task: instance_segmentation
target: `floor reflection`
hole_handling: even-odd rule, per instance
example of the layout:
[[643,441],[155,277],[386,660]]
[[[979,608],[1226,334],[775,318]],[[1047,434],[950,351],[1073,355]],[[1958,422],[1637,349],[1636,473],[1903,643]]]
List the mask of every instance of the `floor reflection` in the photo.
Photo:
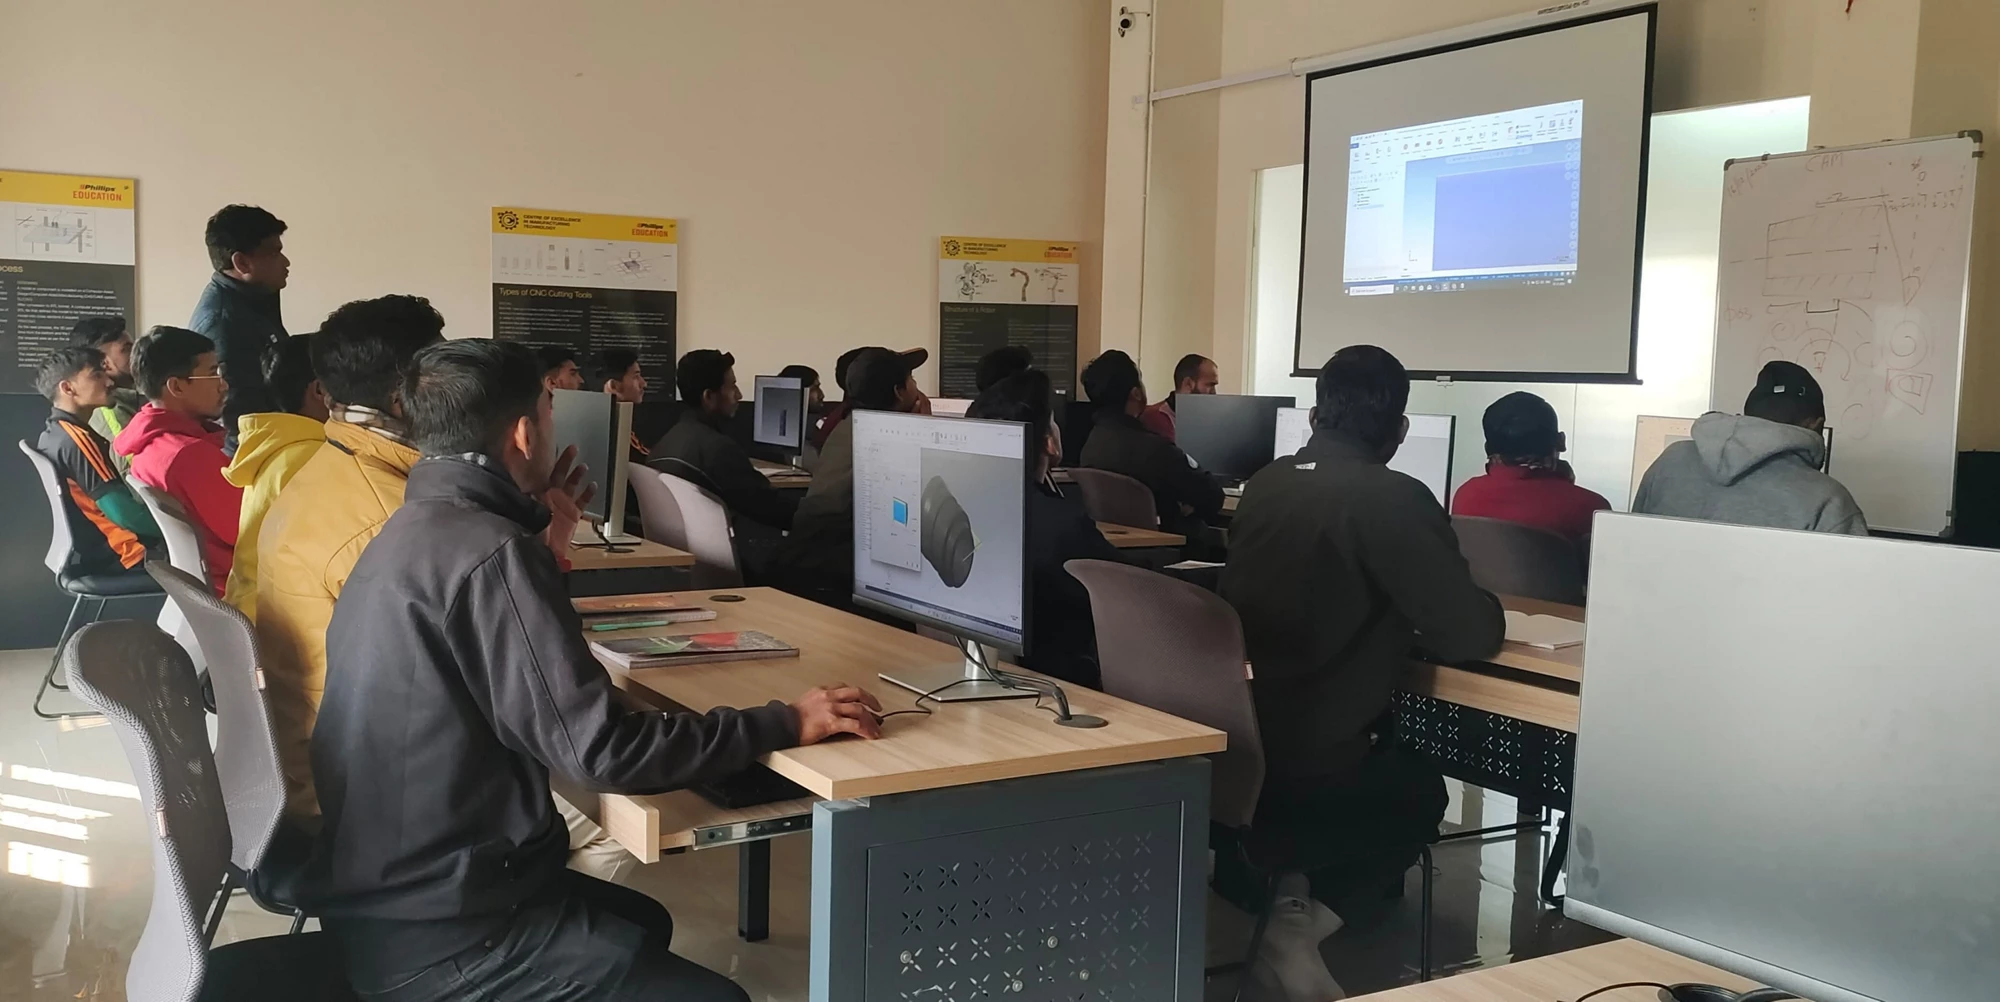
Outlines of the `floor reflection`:
[[[125,965],[143,927],[151,896],[151,850],[131,774],[113,732],[93,722],[47,722],[34,717],[29,708],[47,652],[0,652],[0,840],[6,843],[6,869],[0,876],[0,1001],[123,1000]],[[676,951],[736,978],[758,1002],[804,1000],[807,986],[809,836],[774,842],[772,936],[766,943],[745,944],[735,936],[736,853],[726,849],[685,854],[640,869],[632,884],[665,902],[676,916]],[[1440,974],[1556,952],[1611,938],[1541,905],[1535,896],[1551,833],[1529,833],[1521,837],[1447,843],[1437,848],[1435,951]],[[1404,897],[1384,900],[1371,914],[1345,916],[1349,925],[1322,946],[1330,970],[1349,994],[1356,995],[1414,982],[1418,939],[1418,879],[1413,870]],[[1468,794],[1455,785],[1448,823],[1465,830],[1515,822],[1512,799],[1475,789]],[[1224,903],[1211,901],[1209,963],[1238,959],[1249,936],[1251,919]],[[284,934],[290,919],[262,911],[240,894],[226,912],[217,942]],[[1209,996],[1227,999],[1234,982],[1219,978]],[[63,709],[71,697],[51,694]]]

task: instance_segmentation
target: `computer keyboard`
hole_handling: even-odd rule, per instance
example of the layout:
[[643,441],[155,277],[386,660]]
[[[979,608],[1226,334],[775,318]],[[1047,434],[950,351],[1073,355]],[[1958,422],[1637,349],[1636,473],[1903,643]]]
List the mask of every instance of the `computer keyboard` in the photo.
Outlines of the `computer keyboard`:
[[691,787],[694,792],[716,806],[735,809],[812,796],[810,792],[761,765],[754,765],[747,770],[711,781],[697,784]]

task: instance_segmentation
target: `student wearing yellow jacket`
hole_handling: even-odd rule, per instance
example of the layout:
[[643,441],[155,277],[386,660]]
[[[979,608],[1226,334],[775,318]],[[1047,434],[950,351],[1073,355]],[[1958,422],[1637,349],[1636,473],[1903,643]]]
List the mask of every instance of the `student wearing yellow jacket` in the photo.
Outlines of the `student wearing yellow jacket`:
[[329,416],[329,400],[310,362],[312,335],[292,336],[268,353],[262,364],[265,385],[274,403],[284,411],[244,414],[238,418],[238,450],[222,474],[228,482],[244,490],[239,519],[236,558],[231,567],[224,599],[254,622],[256,618],[257,570],[257,541],[267,512],[282,490],[326,440],[325,422]]

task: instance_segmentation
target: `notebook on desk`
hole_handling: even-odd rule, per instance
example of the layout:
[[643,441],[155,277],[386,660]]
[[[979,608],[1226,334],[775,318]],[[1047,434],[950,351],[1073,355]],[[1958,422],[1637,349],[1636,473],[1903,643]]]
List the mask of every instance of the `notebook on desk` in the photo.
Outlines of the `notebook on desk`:
[[1506,625],[1505,640],[1543,649],[1554,650],[1577,646],[1584,643],[1586,627],[1583,623],[1550,615],[1530,614],[1509,610],[1505,612]]
[[768,659],[799,656],[799,649],[761,631],[730,632],[660,635],[589,642],[591,648],[605,658],[626,668],[649,668],[731,661]]

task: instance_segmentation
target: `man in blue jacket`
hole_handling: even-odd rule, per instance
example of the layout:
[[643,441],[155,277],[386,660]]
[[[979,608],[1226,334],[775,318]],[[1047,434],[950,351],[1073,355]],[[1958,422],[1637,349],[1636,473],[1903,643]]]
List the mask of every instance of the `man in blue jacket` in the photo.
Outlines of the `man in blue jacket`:
[[235,453],[238,415],[279,410],[268,397],[261,370],[264,354],[288,335],[281,318],[279,293],[287,285],[290,263],[284,252],[282,238],[287,225],[265,209],[246,205],[226,205],[207,221],[205,240],[214,272],[198,301],[188,326],[215,343],[220,370],[229,382],[229,393],[224,405],[225,453]]

